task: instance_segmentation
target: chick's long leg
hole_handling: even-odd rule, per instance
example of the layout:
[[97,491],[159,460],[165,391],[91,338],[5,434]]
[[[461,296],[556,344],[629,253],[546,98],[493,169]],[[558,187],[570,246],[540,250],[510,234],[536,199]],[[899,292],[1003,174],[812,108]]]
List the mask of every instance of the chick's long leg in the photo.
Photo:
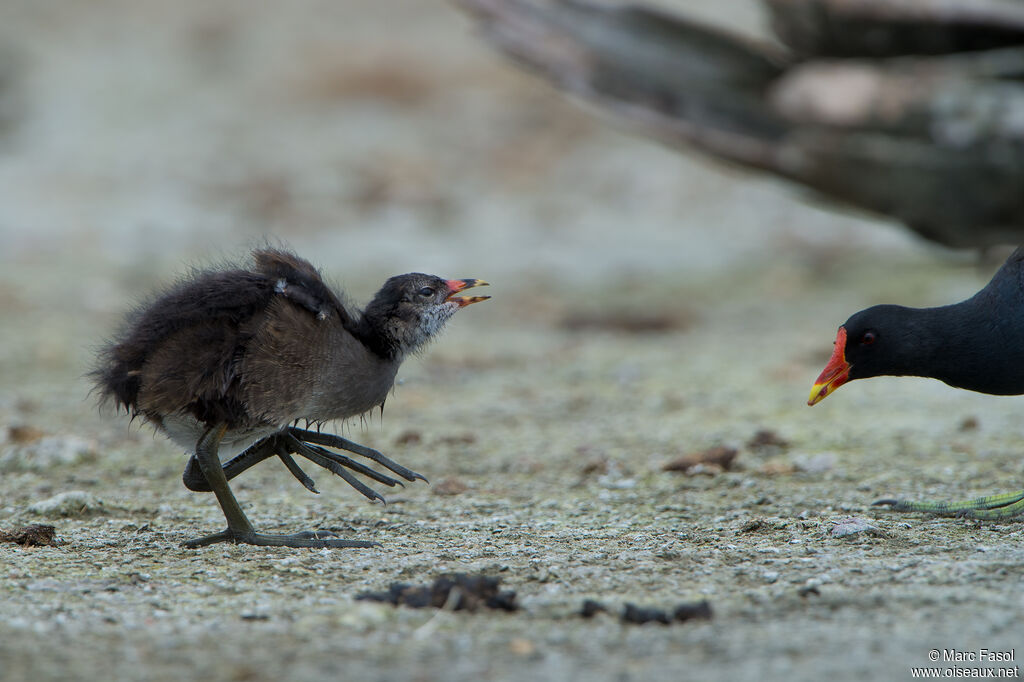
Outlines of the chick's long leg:
[[887,505],[897,512],[920,512],[946,516],[951,516],[996,521],[1010,519],[1024,514],[1024,489],[1014,492],[980,497],[970,500],[949,503],[941,502],[914,502],[905,500],[889,499],[878,500],[873,505]]
[[236,537],[255,534],[254,528],[240,507],[229,486],[220,463],[217,453],[221,441],[226,430],[226,425],[220,424],[206,430],[197,443],[194,456],[210,488],[215,494],[229,526],[225,531],[183,542],[183,546],[193,548],[226,541],[234,541]]
[[288,535],[277,535],[257,533],[237,502],[228,484],[227,478],[217,455],[217,451],[227,425],[219,424],[208,429],[198,441],[195,453],[196,458],[209,486],[216,496],[229,526],[224,531],[184,542],[183,547],[194,548],[222,542],[231,542],[267,546],[276,546],[320,548],[360,548],[377,546],[374,542],[321,537],[332,532],[306,531]]

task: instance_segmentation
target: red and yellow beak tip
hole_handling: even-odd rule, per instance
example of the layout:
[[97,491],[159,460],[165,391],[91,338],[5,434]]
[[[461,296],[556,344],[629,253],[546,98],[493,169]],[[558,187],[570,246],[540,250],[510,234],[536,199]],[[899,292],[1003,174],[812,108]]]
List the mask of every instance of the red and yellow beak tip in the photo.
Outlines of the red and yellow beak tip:
[[811,406],[815,405],[829,395],[837,388],[839,384],[826,382],[816,382],[812,387],[807,404]]
[[447,301],[456,303],[461,307],[486,300],[491,296],[468,296],[462,297],[453,295],[469,288],[481,286],[487,286],[490,284],[482,279],[459,279],[445,280],[450,292],[446,300]]
[[832,356],[812,387],[808,401],[808,405],[813,406],[825,398],[849,380],[850,364],[845,360],[846,332],[845,327],[839,327]]

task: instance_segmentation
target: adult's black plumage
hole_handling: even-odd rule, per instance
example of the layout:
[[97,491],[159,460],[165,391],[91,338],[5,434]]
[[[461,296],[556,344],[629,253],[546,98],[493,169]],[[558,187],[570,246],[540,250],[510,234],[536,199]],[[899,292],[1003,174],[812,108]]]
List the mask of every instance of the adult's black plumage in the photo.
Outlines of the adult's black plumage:
[[[1024,395],[1024,246],[1014,252],[983,289],[969,299],[953,305],[922,309],[891,305],[874,306],[854,314],[838,330],[832,356],[812,388],[808,404],[815,405],[850,380],[887,375],[905,375],[935,378],[955,387],[996,395]],[[957,503],[910,502],[884,499],[877,504],[888,504],[901,511],[917,511],[991,519],[1009,518],[1024,513],[1024,490]]]

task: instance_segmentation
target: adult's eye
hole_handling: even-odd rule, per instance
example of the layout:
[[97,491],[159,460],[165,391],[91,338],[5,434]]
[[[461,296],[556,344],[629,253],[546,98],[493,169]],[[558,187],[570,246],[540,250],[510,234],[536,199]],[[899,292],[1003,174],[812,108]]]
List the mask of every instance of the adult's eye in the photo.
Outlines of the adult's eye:
[[860,344],[865,346],[872,345],[877,339],[877,335],[872,331],[866,331],[862,336],[860,340]]

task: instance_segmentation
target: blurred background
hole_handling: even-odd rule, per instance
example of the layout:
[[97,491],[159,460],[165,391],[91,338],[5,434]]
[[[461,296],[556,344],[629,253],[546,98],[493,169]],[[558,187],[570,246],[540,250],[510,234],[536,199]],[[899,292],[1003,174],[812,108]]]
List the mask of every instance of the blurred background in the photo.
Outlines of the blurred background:
[[[183,261],[229,255],[266,236],[285,240],[337,275],[357,281],[415,268],[444,271],[466,267],[504,280],[527,273],[571,279],[605,277],[618,272],[699,271],[743,262],[788,259],[803,246],[910,250],[917,246],[898,229],[809,207],[769,182],[625,136],[569,103],[545,84],[517,71],[473,35],[473,27],[455,8],[445,3],[386,0],[379,2],[312,2],[259,8],[232,2],[185,2],[171,7],[159,2],[5,3],[0,29],[0,142],[2,146],[0,227],[5,261],[56,265],[69,257],[119,271],[139,267],[151,274]],[[675,8],[734,29],[764,34],[763,17],[753,0],[675,3]]]
[[[17,323],[4,327],[3,374],[13,379],[41,357],[71,370],[87,367],[89,342],[116,322],[125,307],[188,266],[241,258],[255,243],[282,242],[310,258],[360,303],[389,275],[412,270],[488,278],[510,305],[517,288],[561,283],[615,290],[623,281],[661,274],[698,285],[712,271],[797,266],[863,251],[914,258],[923,245],[900,227],[817,207],[779,183],[625,135],[505,61],[474,35],[472,24],[449,3],[410,1],[276,3],[256,10],[245,2],[7,2],[0,10],[0,304]],[[668,3],[692,16],[742,31],[767,36],[761,9],[751,0]]]

